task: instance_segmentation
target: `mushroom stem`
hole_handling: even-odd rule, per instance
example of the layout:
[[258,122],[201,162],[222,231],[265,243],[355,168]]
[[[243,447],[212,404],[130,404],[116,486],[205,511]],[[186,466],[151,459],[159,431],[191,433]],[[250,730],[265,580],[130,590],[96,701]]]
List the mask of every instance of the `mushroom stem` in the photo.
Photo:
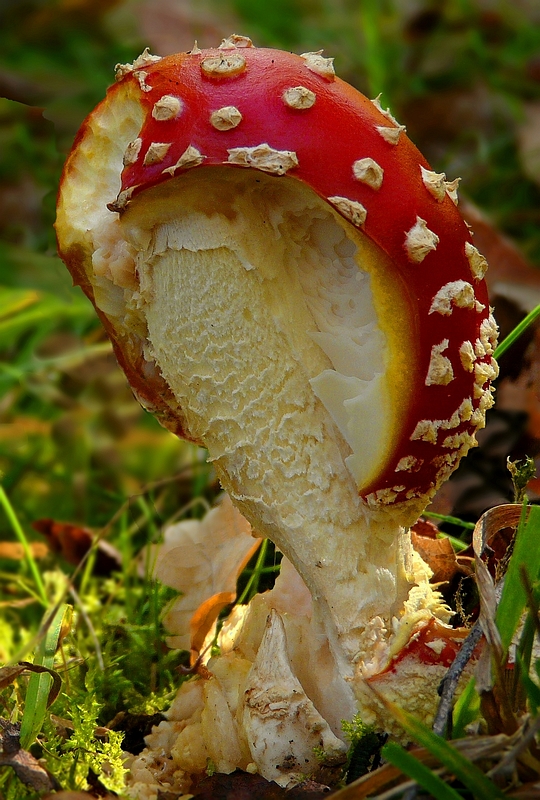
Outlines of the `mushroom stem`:
[[[359,495],[357,481],[350,470],[351,446],[339,430],[339,393],[324,393],[324,380],[345,381],[356,373],[353,400],[366,406],[362,460],[354,463],[365,481],[384,452],[393,423],[389,410],[385,336],[376,323],[375,298],[368,266],[386,259],[346,221],[305,188],[270,179],[252,181],[221,177],[221,191],[216,190],[216,175],[212,176],[215,198],[227,192],[230,212],[226,217],[205,197],[204,180],[191,187],[186,179],[166,213],[160,191],[141,214],[136,199],[121,219],[125,238],[138,253],[139,289],[131,301],[147,331],[146,358],[155,362],[183,413],[185,429],[206,447],[221,482],[253,527],[270,539],[290,558],[314,597],[314,606],[343,674],[352,674],[352,662],[367,649],[363,639],[372,619],[380,618],[387,630],[402,608],[414,579],[408,535],[400,524],[409,520],[400,512],[374,512]],[[365,335],[356,348],[356,362],[350,356],[351,342],[359,327],[349,331],[347,314],[363,318]],[[333,308],[351,282],[358,288],[353,307]],[[325,322],[332,345],[321,339],[320,299],[325,300]]]

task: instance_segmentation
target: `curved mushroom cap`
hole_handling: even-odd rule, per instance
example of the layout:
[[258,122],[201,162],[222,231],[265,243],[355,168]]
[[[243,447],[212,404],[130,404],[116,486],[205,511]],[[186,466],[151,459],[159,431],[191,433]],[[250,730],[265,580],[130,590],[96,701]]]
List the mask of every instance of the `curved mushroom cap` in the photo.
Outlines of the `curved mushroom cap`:
[[[142,403],[159,414],[163,423],[180,435],[196,440],[169,388],[145,349],[145,330],[126,310],[124,293],[139,291],[133,252],[119,233],[121,220],[132,212],[144,215],[143,196],[168,198],[167,187],[211,175],[210,168],[228,169],[237,181],[246,173],[261,177],[263,187],[272,181],[298,183],[315,193],[342,221],[354,242],[370,240],[377,253],[368,267],[379,326],[387,340],[385,364],[388,395],[393,408],[392,429],[374,472],[362,474],[357,481],[360,493],[371,506],[428,499],[475,442],[475,432],[484,425],[485,410],[492,405],[490,382],[498,372],[493,357],[497,327],[490,313],[484,275],[486,266],[457,210],[456,183],[433,171],[388,111],[336,77],[330,60],[315,52],[299,56],[275,50],[254,48],[244,37],[230,37],[220,48],[179,54],[160,59],[145,52],[133,65],[119,65],[116,84],[84,123],[65,168],[59,202],[57,228],[61,256],[94,303],[115,345],[117,355]],[[342,391],[349,417],[344,421],[342,410],[332,415],[343,435],[354,437],[354,396]],[[342,385],[322,380],[312,386],[325,405],[325,395],[340,393]],[[366,406],[359,405],[358,425]]]

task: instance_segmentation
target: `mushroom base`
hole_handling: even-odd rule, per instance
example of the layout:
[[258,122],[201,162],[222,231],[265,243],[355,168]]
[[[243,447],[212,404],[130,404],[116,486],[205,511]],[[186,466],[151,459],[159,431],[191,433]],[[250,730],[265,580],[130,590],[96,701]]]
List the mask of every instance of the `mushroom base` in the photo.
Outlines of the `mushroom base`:
[[396,702],[430,724],[438,703],[437,687],[448,665],[448,652],[457,652],[463,631],[454,631],[432,618],[414,623],[410,617],[402,620],[392,635],[378,639],[373,628],[372,651],[355,666],[352,677],[342,675],[312,607],[309,591],[286,558],[273,590],[254,597],[248,606],[236,606],[218,636],[221,654],[210,659],[200,676],[183,684],[165,720],[146,738],[147,749],[130,764],[131,797],[154,798],[159,790],[187,791],[205,774],[210,760],[218,772],[230,773],[237,769],[257,773],[284,786],[291,786],[309,777],[330,786],[341,779],[349,747],[341,725],[358,713],[362,721],[405,742],[403,732],[384,704],[384,699]]

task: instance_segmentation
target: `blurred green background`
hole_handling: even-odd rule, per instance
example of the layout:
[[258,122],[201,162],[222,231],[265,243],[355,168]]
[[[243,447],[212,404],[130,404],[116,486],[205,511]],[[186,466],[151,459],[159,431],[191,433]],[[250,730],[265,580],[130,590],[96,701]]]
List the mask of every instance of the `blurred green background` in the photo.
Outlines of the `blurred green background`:
[[[233,31],[250,36],[258,46],[279,46],[299,52],[324,48],[326,55],[334,56],[337,74],[373,98],[379,94],[437,170],[462,179],[462,194],[477,205],[467,214],[482,212],[485,226],[480,248],[493,247],[497,263],[502,234],[510,236],[520,249],[494,268],[494,280],[522,279],[528,300],[512,310],[508,324],[519,316],[539,290],[535,268],[540,262],[540,4],[535,0],[432,0],[115,0],[1,0],[0,5],[0,309],[0,468],[3,484],[25,529],[37,518],[51,517],[101,528],[132,498],[150,485],[151,523],[156,529],[201,491],[210,497],[217,490],[198,453],[165,432],[134,402],[92,311],[80,292],[72,289],[68,274],[56,255],[53,229],[55,197],[64,157],[83,118],[103,96],[117,62],[131,62],[146,46],[159,55],[190,48],[196,38],[200,47],[214,46]],[[0,513],[0,539],[13,536]],[[453,496],[442,509],[449,512],[456,504]]]

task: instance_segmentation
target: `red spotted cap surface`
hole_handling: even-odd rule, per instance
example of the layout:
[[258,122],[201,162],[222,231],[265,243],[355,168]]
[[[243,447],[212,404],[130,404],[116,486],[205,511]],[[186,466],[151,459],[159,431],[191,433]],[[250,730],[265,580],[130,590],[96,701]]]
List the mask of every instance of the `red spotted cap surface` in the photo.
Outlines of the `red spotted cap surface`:
[[[253,47],[245,37],[231,37],[218,48],[158,58],[145,53],[132,65],[119,65],[116,84],[84,124],[64,172],[57,226],[61,255],[96,306],[114,342],[117,354],[141,400],[160,414],[166,426],[195,440],[170,396],[169,389],[144,349],[144,332],[130,328],[121,309],[120,293],[106,298],[102,277],[110,267],[103,267],[88,231],[108,219],[118,221],[150,190],[188,175],[205,174],[210,167],[261,174],[280,181],[294,180],[309,188],[345,221],[386,255],[383,267],[372,272],[380,325],[390,343],[387,361],[391,399],[398,408],[382,462],[358,480],[358,489],[369,505],[376,506],[427,498],[451,472],[471,446],[492,402],[490,383],[498,372],[493,357],[497,329],[490,312],[484,276],[486,265],[457,209],[457,182],[434,172],[380,100],[369,100],[335,76],[332,61],[319,53],[296,54]],[[115,259],[115,243],[99,246],[109,260]],[[86,177],[91,169],[104,172],[101,182]],[[347,423],[337,417],[336,422],[347,439]],[[80,209],[80,220],[73,221],[74,207]]]

